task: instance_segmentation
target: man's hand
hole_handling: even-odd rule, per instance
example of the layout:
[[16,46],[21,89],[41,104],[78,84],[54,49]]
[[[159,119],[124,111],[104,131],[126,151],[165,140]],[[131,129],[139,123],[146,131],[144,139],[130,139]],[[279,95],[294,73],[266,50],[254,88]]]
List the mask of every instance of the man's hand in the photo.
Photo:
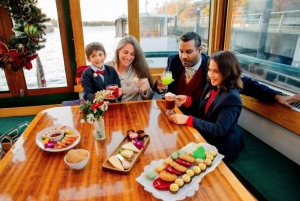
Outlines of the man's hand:
[[300,94],[296,94],[292,96],[284,96],[277,94],[275,96],[275,100],[281,104],[287,107],[292,109],[292,106],[290,104],[294,102],[300,102]]
[[175,98],[175,103],[177,107],[179,107],[186,103],[187,99],[187,96],[185,95],[177,95]]
[[166,90],[168,86],[163,83],[161,77],[163,76],[159,75],[158,77],[157,84],[157,89],[160,90]]
[[188,120],[188,116],[187,115],[179,114],[176,114],[172,115],[169,117],[171,121],[172,121],[176,124],[186,124],[187,120]]

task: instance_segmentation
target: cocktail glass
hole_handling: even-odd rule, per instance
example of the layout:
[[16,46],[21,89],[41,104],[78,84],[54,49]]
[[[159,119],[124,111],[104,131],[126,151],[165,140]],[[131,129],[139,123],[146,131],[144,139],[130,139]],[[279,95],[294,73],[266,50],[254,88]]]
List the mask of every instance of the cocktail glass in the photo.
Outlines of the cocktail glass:
[[[164,84],[168,86],[171,82],[172,84],[173,79],[172,76],[172,72],[170,71],[163,71],[165,72],[161,75],[161,79]],[[167,88],[163,90],[162,98],[166,97],[165,96],[166,91],[167,92]]]
[[166,115],[170,116],[176,113],[174,111],[175,105],[175,101],[176,95],[172,93],[169,92],[165,94],[166,108],[167,108]]
[[106,90],[108,90],[112,91],[112,95],[114,96],[115,100],[119,97],[119,92],[118,88],[119,88],[117,84],[112,84],[107,86],[106,85]]
[[138,78],[140,79],[136,78],[137,79],[133,81],[135,91],[139,91],[138,92],[142,90],[143,85],[147,84],[147,80],[148,82],[147,78]]

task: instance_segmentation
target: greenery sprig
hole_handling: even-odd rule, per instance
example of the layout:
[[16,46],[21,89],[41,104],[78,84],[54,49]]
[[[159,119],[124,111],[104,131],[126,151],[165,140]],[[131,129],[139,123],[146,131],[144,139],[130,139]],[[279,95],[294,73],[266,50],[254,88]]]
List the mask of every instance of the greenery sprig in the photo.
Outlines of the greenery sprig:
[[31,60],[37,57],[37,51],[43,48],[46,41],[47,40],[43,37],[45,34],[46,25],[42,23],[49,21],[51,19],[46,17],[46,14],[42,13],[41,9],[36,6],[38,0],[0,0],[0,7],[7,8],[10,15],[12,19],[14,24],[14,28],[12,29],[16,34],[10,38],[9,41],[4,41],[0,42],[0,68],[11,67],[15,71],[25,68],[29,70],[32,68]]

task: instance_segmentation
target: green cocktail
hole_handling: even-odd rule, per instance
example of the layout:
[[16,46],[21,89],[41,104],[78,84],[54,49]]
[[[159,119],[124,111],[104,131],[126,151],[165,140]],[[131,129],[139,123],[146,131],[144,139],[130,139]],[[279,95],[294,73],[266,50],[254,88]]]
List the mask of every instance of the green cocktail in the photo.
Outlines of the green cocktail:
[[164,77],[163,75],[162,78],[161,77],[162,81],[165,85],[169,85],[172,81],[172,73],[171,72],[169,73],[165,73]]

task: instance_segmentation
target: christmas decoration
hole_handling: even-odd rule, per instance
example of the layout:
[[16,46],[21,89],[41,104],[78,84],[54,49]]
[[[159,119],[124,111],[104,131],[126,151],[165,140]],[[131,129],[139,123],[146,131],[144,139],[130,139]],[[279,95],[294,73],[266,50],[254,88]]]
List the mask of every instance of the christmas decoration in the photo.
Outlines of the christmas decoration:
[[50,20],[43,12],[36,6],[38,0],[0,0],[0,6],[8,9],[8,11],[14,23],[14,28],[12,29],[16,34],[10,38],[9,41],[4,41],[0,42],[0,68],[4,69],[7,67],[12,68],[15,72],[23,68],[30,70],[32,67],[31,61],[37,57],[37,51],[43,48],[46,39],[42,37],[46,34],[44,31],[46,27],[43,23]]

